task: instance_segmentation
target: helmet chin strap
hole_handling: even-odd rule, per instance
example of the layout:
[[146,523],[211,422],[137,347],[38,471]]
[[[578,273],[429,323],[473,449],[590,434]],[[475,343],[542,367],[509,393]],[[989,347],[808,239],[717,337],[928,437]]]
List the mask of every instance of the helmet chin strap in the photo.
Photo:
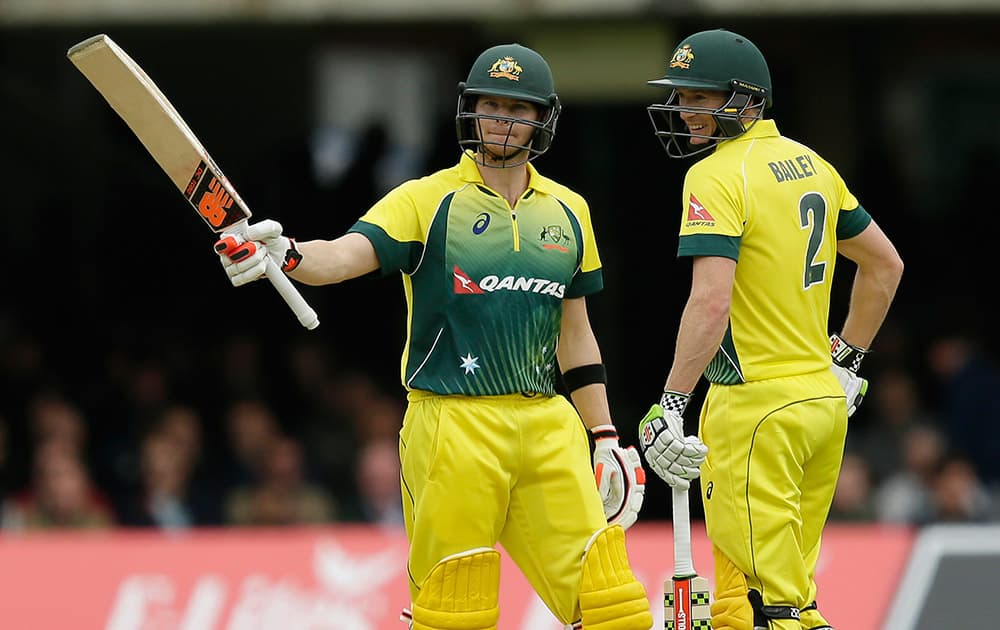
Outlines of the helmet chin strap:
[[491,168],[512,168],[526,164],[530,158],[530,152],[526,149],[517,149],[513,154],[506,156],[501,153],[495,152],[493,143],[482,143],[481,141],[478,153],[479,157],[478,162],[484,166]]
[[[480,158],[479,162],[485,166],[491,168],[512,168],[526,164],[530,159],[530,151],[526,148],[521,148],[517,145],[508,144],[512,129],[509,127],[503,144],[480,141],[479,150]],[[514,153],[505,156],[504,150],[509,148],[515,149]],[[497,151],[500,146],[503,150]]]

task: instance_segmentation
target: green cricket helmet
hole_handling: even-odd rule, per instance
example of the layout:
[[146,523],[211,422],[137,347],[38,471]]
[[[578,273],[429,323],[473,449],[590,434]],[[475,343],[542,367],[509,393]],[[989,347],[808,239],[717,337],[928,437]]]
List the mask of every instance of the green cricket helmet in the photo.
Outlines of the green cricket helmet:
[[[716,29],[695,33],[680,43],[667,63],[665,77],[647,82],[651,86],[666,86],[671,90],[665,103],[651,105],[647,107],[655,132],[670,157],[678,158],[691,156],[713,148],[718,141],[739,137],[755,122],[763,117],[764,110],[772,105],[772,90],[769,70],[762,52],[747,38],[724,29]],[[711,113],[716,123],[716,135],[704,137],[711,141],[697,149],[689,143],[693,136],[679,116],[683,113]],[[717,109],[679,105],[678,88],[719,91],[729,94],[726,103]]]
[[[518,166],[546,152],[550,147],[554,136],[561,105],[555,90],[552,72],[544,58],[535,51],[516,43],[493,46],[479,55],[469,73],[467,80],[458,84],[458,99],[456,126],[459,145],[463,150],[470,149],[477,152],[491,145],[501,148],[501,155],[506,155],[506,148],[518,149],[513,161],[501,161],[500,167]],[[531,102],[540,107],[538,120],[475,113],[475,106],[480,96],[495,96]],[[480,121],[486,119],[527,125],[535,129],[527,145],[481,142]]]

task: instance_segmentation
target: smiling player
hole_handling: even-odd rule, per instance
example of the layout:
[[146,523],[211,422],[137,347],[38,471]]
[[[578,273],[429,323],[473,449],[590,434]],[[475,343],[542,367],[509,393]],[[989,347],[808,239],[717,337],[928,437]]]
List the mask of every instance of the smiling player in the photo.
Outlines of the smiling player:
[[[761,51],[745,37],[722,29],[699,32],[680,42],[667,64],[666,75],[649,83],[669,90],[665,101],[647,107],[656,133],[671,158],[698,157],[685,176],[678,255],[692,258],[692,287],[680,321],[673,360],[661,399],[640,423],[647,464],[671,485],[682,488],[700,474],[706,526],[715,557],[715,600],[712,604],[712,627],[718,630],[817,630],[831,628],[818,609],[814,576],[822,534],[839,473],[849,417],[861,401],[868,384],[857,372],[892,303],[904,266],[893,245],[848,188],[835,168],[809,147],[780,135],[776,123],[763,115],[772,102],[771,76]],[[828,333],[831,289],[838,253],[857,264],[848,313],[839,333]],[[691,393],[703,374],[710,383],[700,417],[699,436],[685,436],[677,429]],[[709,450],[702,466],[677,467],[677,457],[701,438]]]

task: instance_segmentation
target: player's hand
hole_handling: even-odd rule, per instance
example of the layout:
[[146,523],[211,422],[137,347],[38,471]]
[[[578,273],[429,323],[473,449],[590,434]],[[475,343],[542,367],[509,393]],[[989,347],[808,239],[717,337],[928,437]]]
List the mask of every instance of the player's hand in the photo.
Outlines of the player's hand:
[[215,250],[220,256],[223,267],[234,286],[240,286],[258,279],[265,274],[268,256],[286,273],[294,269],[302,259],[293,240],[283,235],[280,223],[269,219],[247,226],[244,240],[235,235],[227,235],[215,243]]
[[830,338],[832,361],[831,370],[837,378],[845,393],[848,407],[848,417],[852,416],[859,406],[867,392],[868,381],[857,374],[862,362],[868,351],[844,341],[838,334],[834,333]]
[[643,501],[645,488],[645,475],[638,452],[631,446],[624,448],[620,446],[617,431],[613,425],[601,425],[591,429],[595,442],[593,461],[596,481],[603,504],[606,517],[609,524],[618,524],[627,529],[636,522]]
[[707,447],[696,435],[684,436],[682,414],[674,409],[666,410],[659,404],[654,404],[639,425],[639,443],[647,463],[653,471],[672,487],[680,489],[689,489],[690,481],[700,477],[700,467],[709,451]]

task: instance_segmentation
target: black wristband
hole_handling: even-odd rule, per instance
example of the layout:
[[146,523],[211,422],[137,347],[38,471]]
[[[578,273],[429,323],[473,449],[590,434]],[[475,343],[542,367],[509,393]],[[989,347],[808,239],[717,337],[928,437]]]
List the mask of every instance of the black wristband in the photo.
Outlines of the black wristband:
[[567,390],[571,393],[583,387],[593,384],[607,384],[606,370],[604,364],[589,364],[576,367],[568,370],[562,374],[563,382]]
[[847,342],[836,333],[830,336],[832,360],[835,364],[852,372],[857,373],[865,356],[868,354],[868,350],[853,345]]

